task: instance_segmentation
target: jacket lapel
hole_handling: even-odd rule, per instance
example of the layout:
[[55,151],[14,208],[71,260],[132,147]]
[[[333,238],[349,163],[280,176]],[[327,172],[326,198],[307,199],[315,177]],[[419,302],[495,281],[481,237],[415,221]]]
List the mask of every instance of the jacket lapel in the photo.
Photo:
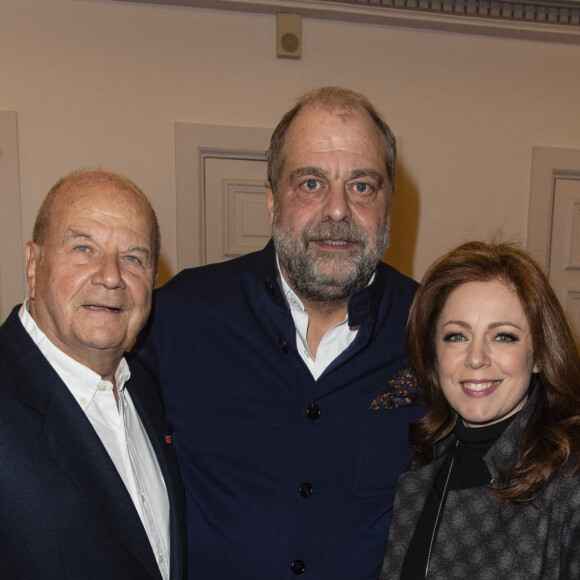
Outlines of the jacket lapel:
[[23,402],[34,408],[46,418],[40,436],[41,443],[66,475],[73,480],[88,502],[94,505],[95,513],[109,525],[112,531],[143,564],[146,568],[151,570],[152,577],[159,577],[159,570],[142,523],[122,480],[108,454],[91,424],[66,386],[40,352],[21,324],[15,309],[5,325],[14,338],[12,345],[16,353],[12,359],[20,383]]
[[163,404],[158,392],[150,377],[137,360],[130,360],[131,378],[127,385],[133,402],[156,455],[165,483],[170,506],[170,569],[172,578],[183,578],[184,556],[186,550],[185,539],[185,523],[184,519],[185,507],[184,493],[171,436],[171,428],[165,419],[163,412]]

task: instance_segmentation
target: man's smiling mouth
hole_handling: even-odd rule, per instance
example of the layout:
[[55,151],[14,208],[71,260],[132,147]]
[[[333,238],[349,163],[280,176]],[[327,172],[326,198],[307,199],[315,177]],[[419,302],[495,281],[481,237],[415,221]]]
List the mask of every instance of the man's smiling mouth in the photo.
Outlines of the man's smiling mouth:
[[89,310],[96,311],[106,311],[115,313],[120,312],[123,310],[120,308],[111,307],[103,305],[97,305],[87,304],[83,307]]

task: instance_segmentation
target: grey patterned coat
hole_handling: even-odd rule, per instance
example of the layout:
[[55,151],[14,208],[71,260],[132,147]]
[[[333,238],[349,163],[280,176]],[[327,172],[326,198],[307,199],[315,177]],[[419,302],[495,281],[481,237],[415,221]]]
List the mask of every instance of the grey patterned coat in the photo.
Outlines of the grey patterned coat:
[[[535,503],[539,509],[527,504],[506,506],[499,518],[498,511],[499,501],[484,487],[449,492],[429,567],[428,580],[525,580],[580,580],[580,474],[563,482],[551,484]],[[417,521],[446,452],[456,441],[452,434],[436,447],[436,460],[427,466],[401,474],[399,480],[387,552],[379,580],[399,580],[402,564]],[[495,466],[505,469],[515,462],[517,442],[534,406],[531,399],[490,450],[484,459],[494,479],[498,472]]]

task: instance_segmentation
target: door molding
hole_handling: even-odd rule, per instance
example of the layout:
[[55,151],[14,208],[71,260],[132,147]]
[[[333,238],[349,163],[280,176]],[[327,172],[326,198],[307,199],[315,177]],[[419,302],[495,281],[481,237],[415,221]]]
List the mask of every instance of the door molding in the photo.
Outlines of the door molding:
[[205,253],[205,242],[204,219],[205,209],[203,192],[205,188],[204,175],[205,160],[209,158],[220,158],[258,160],[265,160],[270,139],[273,129],[264,128],[211,125],[175,122],[176,186],[176,217],[177,271],[187,268],[203,265]]
[[555,190],[555,183],[557,179],[580,179],[580,150],[563,148],[533,147],[532,152],[532,164],[530,198],[528,221],[527,242],[526,247],[534,256],[547,274],[549,274],[552,231],[552,220]]
[[23,300],[25,296],[25,280],[20,191],[18,154],[17,121],[16,112],[8,111],[0,111],[0,185],[1,207],[0,214],[0,230],[2,234],[2,242],[0,246],[0,322],[3,322],[14,306]]

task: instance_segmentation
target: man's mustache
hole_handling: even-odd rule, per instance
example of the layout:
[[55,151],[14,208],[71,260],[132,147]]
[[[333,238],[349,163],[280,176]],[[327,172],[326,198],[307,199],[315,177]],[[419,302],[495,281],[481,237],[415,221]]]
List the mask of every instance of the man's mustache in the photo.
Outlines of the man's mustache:
[[358,244],[362,246],[366,245],[368,241],[368,237],[365,231],[355,224],[348,222],[341,222],[337,223],[329,222],[321,222],[307,226],[302,233],[302,241],[306,244],[312,241],[333,240],[338,240]]

